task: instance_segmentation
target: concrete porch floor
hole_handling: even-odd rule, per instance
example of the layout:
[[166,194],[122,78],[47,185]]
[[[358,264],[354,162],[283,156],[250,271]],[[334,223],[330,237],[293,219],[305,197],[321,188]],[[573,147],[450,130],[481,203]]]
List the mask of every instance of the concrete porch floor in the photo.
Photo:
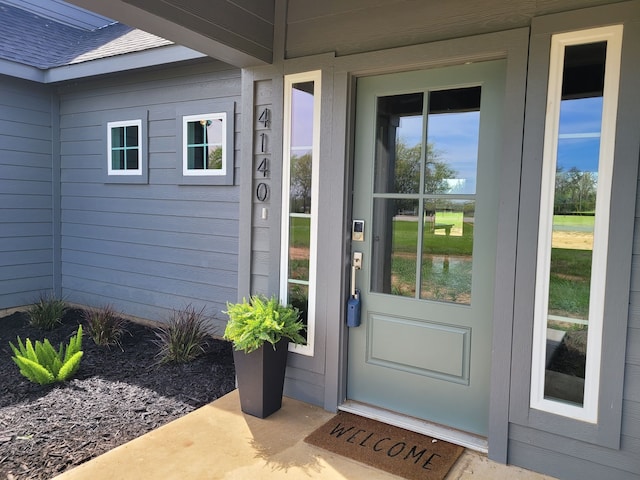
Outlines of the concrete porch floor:
[[[371,480],[400,478],[307,444],[303,441],[306,436],[334,415],[320,408],[285,397],[282,409],[266,419],[258,419],[241,413],[237,390],[197,410],[58,476],[54,480],[71,480],[84,479],[99,480],[152,479],[156,480],[245,479],[276,479],[281,478]],[[466,450],[447,476],[447,480],[467,479],[474,480],[539,480],[552,478],[515,467],[498,464],[489,460],[484,455]]]

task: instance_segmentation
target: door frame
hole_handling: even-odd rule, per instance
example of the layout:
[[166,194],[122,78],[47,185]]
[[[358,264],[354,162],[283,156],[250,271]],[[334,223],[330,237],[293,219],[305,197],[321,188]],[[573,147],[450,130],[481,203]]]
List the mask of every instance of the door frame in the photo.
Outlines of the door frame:
[[501,168],[496,274],[502,288],[495,288],[494,302],[490,397],[489,413],[488,452],[491,459],[504,463],[507,459],[509,395],[511,373],[512,337],[514,312],[515,264],[522,150],[522,140],[529,28],[515,30],[356,55],[334,58],[333,67],[332,102],[333,106],[332,149],[332,156],[342,152],[345,172],[342,264],[343,268],[340,322],[327,321],[327,339],[339,339],[337,347],[327,342],[327,363],[325,383],[325,408],[335,411],[346,399],[348,331],[346,324],[344,303],[348,295],[350,275],[350,234],[353,184],[355,116],[355,85],[357,77],[412,70],[437,68],[469,62],[506,59],[505,102]]

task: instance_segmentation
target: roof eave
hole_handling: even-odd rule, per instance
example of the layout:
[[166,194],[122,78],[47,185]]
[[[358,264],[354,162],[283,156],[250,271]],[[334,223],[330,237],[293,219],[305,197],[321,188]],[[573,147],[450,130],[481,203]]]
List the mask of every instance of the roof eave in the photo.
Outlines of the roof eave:
[[206,55],[191,49],[177,45],[169,45],[144,51],[124,54],[90,61],[50,68],[44,74],[44,83],[54,83],[120,72],[191,60],[206,57]]
[[36,67],[13,61],[12,60],[0,59],[0,74],[22,79],[41,83],[45,83],[45,71]]

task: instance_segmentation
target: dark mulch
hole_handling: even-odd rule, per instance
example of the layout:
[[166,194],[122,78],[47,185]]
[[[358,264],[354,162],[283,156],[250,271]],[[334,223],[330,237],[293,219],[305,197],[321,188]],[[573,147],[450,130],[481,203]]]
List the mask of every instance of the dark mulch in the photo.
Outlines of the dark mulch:
[[81,318],[79,310],[70,310],[65,316],[61,326],[52,331],[44,332],[28,325],[26,314],[19,312],[0,319],[0,479],[48,479],[192,411],[235,389],[235,376],[231,347],[227,342],[212,339],[204,355],[187,364],[159,364],[153,328],[129,322],[125,325],[128,331],[121,340],[122,347],[98,347],[86,334],[83,340],[83,356],[79,370],[72,380],[50,386],[38,386],[22,376],[11,358],[10,341],[15,344],[17,336],[34,341],[48,338],[55,347],[69,339],[76,331]]

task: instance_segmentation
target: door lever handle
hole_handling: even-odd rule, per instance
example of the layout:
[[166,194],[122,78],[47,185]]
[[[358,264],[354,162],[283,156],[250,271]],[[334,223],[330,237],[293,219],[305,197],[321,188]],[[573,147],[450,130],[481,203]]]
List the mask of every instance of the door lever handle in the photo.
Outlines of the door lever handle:
[[362,269],[362,252],[354,252],[352,257],[351,274],[351,295],[354,299],[356,296],[356,271]]

